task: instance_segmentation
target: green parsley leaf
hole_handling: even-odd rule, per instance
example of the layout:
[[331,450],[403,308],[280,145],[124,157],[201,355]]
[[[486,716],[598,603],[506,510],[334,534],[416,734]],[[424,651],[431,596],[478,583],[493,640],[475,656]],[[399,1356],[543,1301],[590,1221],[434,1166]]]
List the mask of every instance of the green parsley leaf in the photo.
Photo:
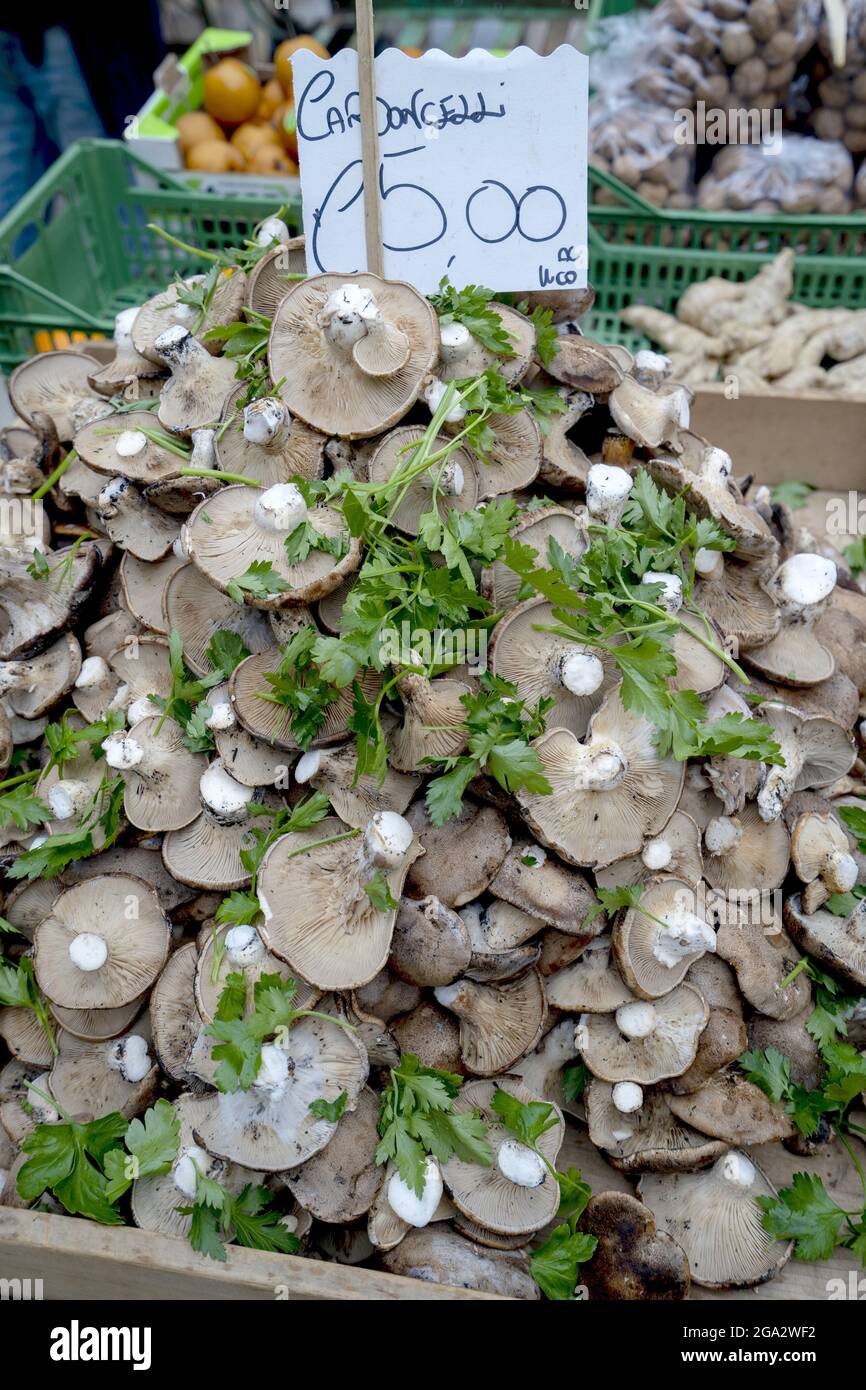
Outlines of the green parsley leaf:
[[771,498],[774,504],[782,504],[793,510],[801,509],[806,503],[810,494],[815,490],[815,484],[792,479],[787,479],[774,486],[771,490]]
[[492,1160],[492,1152],[485,1138],[486,1127],[478,1111],[455,1111],[452,1104],[464,1080],[461,1076],[421,1066],[417,1055],[407,1053],[401,1057],[399,1066],[391,1070],[391,1082],[382,1094],[378,1127],[380,1141],[376,1153],[376,1163],[381,1165],[393,1160],[402,1178],[419,1197],[423,1194],[426,1157],[430,1153],[443,1163],[455,1153],[464,1161],[489,1166]]
[[530,1267],[533,1278],[547,1298],[554,1301],[572,1300],[578,1281],[580,1264],[590,1259],[594,1253],[597,1245],[597,1238],[581,1232],[574,1232],[568,1224],[556,1226],[546,1242],[530,1255]]
[[462,323],[484,348],[500,356],[511,357],[513,353],[510,336],[504,328],[501,316],[493,306],[493,292],[482,286],[468,285],[458,290],[444,277],[440,280],[438,293],[428,296],[439,317],[441,327],[446,327],[455,322]]
[[399,906],[398,901],[392,895],[388,881],[383,872],[379,869],[364,885],[364,890],[375,910],[382,913],[396,910]]
[[222,680],[227,680],[239,663],[251,654],[241,636],[236,632],[223,629],[218,629],[211,638],[206,653],[207,659],[213,670],[219,673]]
[[565,1099],[570,1102],[578,1100],[583,1093],[591,1075],[583,1061],[564,1068],[562,1075],[562,1086]]
[[829,1196],[820,1177],[800,1172],[794,1174],[791,1187],[781,1189],[777,1197],[760,1196],[755,1199],[763,1213],[763,1227],[778,1240],[795,1239],[795,1256],[806,1261],[829,1259],[836,1245],[841,1225],[845,1222],[846,1214]]
[[760,1087],[772,1102],[778,1103],[786,1097],[790,1084],[790,1061],[773,1047],[748,1051],[738,1059],[738,1063],[749,1081]]
[[344,1114],[349,1094],[345,1090],[333,1101],[328,1101],[322,1098],[312,1101],[309,1107],[310,1112],[318,1119],[322,1119],[334,1124],[338,1123]]
[[521,1102],[505,1090],[497,1087],[490,1107],[498,1116],[505,1127],[524,1145],[534,1148],[539,1138],[550,1129],[555,1127],[559,1122],[553,1105],[543,1102]]
[[252,597],[264,598],[288,591],[291,587],[275,570],[271,561],[253,561],[244,573],[230,580],[225,590],[235,603],[242,605],[245,601],[244,595],[248,594]]

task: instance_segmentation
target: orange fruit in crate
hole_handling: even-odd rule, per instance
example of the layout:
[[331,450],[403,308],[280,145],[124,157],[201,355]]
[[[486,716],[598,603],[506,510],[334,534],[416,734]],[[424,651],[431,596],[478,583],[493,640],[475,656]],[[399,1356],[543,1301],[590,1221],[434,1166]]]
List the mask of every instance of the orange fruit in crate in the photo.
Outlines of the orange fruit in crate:
[[292,55],[300,50],[308,50],[325,60],[331,55],[323,45],[310,35],[303,35],[292,39],[285,40],[279,44],[274,54],[274,61],[276,76],[287,98],[293,99],[293,78],[291,62]]
[[260,121],[270,121],[277,108],[286,100],[282,88],[277,78],[271,78],[262,87],[256,119]]
[[225,136],[217,122],[204,111],[193,111],[181,115],[176,122],[181,153],[184,158],[195,145],[211,140],[224,140]]
[[279,134],[269,125],[257,125],[250,123],[244,123],[233,132],[230,143],[239,150],[245,160],[249,161],[261,146],[270,144],[280,149]]
[[296,114],[294,106],[290,103],[284,103],[274,114],[272,118],[272,124],[284,148],[294,162],[298,163],[298,148]]
[[278,144],[265,144],[258,149],[248,163],[248,172],[262,174],[298,175],[298,167]]
[[412,58],[419,58],[423,56],[423,51],[413,46],[400,46],[400,51]]
[[234,58],[225,58],[206,71],[204,79],[204,106],[207,113],[223,125],[237,126],[253,118],[257,111],[261,94],[261,86],[255,72],[246,64]]
[[216,174],[220,173],[241,172],[246,168],[244,158],[238,149],[229,142],[224,140],[206,140],[193,147],[187,155],[186,167],[191,170]]

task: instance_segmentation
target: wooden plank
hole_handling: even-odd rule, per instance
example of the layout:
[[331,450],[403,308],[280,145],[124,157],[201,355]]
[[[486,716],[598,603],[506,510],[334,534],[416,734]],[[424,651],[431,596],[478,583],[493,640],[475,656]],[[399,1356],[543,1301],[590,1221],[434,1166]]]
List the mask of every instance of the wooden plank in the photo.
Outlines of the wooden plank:
[[45,1300],[220,1300],[451,1301],[462,1300],[501,1301],[501,1297],[339,1264],[230,1247],[225,1264],[194,1253],[186,1240],[128,1228],[106,1227],[85,1220],[2,1207],[0,1211],[0,1278],[42,1279]]
[[358,50],[359,94],[359,110],[361,126],[365,237],[367,270],[381,277],[384,273],[384,257],[379,189],[379,150],[374,57],[375,33],[372,0],[356,0],[356,35]]

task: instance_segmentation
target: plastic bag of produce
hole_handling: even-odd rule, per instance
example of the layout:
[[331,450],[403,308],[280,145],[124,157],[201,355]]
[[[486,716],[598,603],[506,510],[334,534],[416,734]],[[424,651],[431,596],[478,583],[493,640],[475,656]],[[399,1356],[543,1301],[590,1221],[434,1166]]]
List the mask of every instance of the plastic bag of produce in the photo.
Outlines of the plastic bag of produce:
[[718,154],[710,171],[701,181],[698,190],[698,205],[705,210],[750,210],[762,213],[806,214],[810,213],[841,214],[850,210],[852,203],[854,171],[851,155],[843,144],[818,141],[810,137],[787,133],[772,145],[748,145],[728,146]]

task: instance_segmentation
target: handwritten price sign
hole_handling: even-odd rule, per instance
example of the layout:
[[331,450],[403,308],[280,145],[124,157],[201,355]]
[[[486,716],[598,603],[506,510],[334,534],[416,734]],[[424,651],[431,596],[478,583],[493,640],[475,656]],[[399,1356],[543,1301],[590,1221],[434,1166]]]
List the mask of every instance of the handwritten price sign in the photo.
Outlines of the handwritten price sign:
[[[566,44],[543,59],[524,47],[500,59],[478,49],[458,60],[435,49],[417,60],[391,48],[375,59],[385,275],[408,280],[426,294],[436,289],[443,274],[456,284],[482,283],[498,291],[587,285],[587,138],[588,58]],[[304,50],[293,58],[304,224],[309,272],[355,272],[366,268],[357,54],[345,49],[327,62]]]

